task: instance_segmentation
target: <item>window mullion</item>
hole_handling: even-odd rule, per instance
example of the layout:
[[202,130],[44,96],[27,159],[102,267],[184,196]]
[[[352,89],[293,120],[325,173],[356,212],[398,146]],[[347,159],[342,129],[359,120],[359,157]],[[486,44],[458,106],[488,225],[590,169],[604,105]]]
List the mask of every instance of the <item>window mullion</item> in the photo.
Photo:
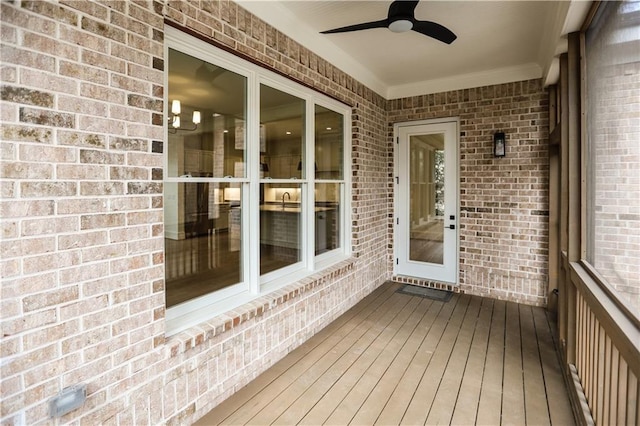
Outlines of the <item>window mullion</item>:
[[341,239],[340,243],[344,254],[349,255],[352,253],[351,236],[351,192],[351,141],[351,114],[349,113],[343,116],[343,152],[341,160],[343,165],[342,186],[341,190],[343,206],[341,210],[340,221],[341,226],[340,235]]
[[304,249],[304,255],[305,263],[309,269],[314,270],[315,248],[315,239],[316,235],[315,228],[315,160],[315,105],[312,98],[310,97],[306,99],[306,115],[305,142],[306,173],[305,176],[306,183],[304,192],[305,196],[305,205],[302,230]]
[[254,294],[260,294],[260,273],[259,269],[260,249],[260,238],[250,238],[260,234],[260,176],[259,172],[260,128],[260,84],[258,75],[254,73],[249,77],[247,99],[247,111],[248,115],[247,126],[248,133],[247,142],[248,149],[247,156],[248,169],[247,174],[249,181],[248,207],[245,217],[249,226],[245,227],[247,232],[243,237],[243,246],[244,260],[243,267],[246,274],[250,292]]

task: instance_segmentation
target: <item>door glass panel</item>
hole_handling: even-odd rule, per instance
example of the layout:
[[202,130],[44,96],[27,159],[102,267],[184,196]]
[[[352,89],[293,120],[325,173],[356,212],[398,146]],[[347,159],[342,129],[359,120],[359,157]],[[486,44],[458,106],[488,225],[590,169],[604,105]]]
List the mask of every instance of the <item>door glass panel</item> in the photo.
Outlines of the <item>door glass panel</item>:
[[444,133],[410,136],[409,170],[410,184],[409,192],[410,224],[410,247],[409,260],[443,265],[444,202]]

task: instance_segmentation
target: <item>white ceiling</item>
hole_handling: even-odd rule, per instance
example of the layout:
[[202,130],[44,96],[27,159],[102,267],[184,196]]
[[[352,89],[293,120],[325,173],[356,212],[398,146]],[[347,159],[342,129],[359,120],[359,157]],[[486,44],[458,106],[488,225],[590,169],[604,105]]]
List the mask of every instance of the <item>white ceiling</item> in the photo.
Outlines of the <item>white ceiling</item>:
[[385,19],[391,1],[264,0],[238,0],[240,5],[388,99],[544,77],[546,83],[553,83],[557,73],[557,56],[566,49],[565,34],[578,30],[591,3],[587,0],[543,1],[512,0],[508,1],[441,1],[421,0],[415,11],[415,19],[438,22],[452,30],[458,37],[452,44],[448,45],[414,32],[394,33],[384,28],[337,34],[320,34],[320,31],[348,25]]

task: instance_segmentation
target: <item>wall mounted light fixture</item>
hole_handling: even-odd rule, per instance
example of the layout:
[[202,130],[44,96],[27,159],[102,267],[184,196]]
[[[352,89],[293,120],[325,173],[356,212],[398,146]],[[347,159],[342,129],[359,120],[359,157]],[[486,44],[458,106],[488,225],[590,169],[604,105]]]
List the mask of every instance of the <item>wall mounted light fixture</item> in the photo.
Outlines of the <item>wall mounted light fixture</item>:
[[49,400],[49,413],[51,418],[55,418],[60,417],[78,408],[83,405],[87,397],[87,385],[83,383],[84,384],[78,384],[65,388],[54,397]]
[[505,133],[503,132],[496,132],[494,135],[494,156],[497,157],[502,157],[506,156],[506,142]]
[[201,122],[201,112],[195,109],[192,114],[192,122],[194,126],[189,128],[181,127],[181,102],[178,100],[173,100],[171,104],[171,114],[169,118],[169,133],[175,133],[179,130],[186,131],[195,131],[198,127]]

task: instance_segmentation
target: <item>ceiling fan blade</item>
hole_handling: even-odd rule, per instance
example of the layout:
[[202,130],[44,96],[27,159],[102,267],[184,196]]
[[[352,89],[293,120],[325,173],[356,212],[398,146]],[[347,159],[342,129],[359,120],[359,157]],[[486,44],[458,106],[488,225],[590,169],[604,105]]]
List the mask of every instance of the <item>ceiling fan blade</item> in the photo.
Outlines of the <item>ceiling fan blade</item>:
[[426,21],[415,21],[412,30],[433,38],[447,44],[451,44],[457,37],[452,31],[445,27],[441,25],[434,22]]
[[396,17],[409,17],[413,18],[415,9],[419,1],[396,0],[390,5],[388,13],[388,18],[390,19]]
[[385,28],[389,25],[386,19],[384,20],[376,21],[365,23],[352,25],[333,29],[320,32],[323,34],[339,33],[346,32],[362,30],[377,28]]

